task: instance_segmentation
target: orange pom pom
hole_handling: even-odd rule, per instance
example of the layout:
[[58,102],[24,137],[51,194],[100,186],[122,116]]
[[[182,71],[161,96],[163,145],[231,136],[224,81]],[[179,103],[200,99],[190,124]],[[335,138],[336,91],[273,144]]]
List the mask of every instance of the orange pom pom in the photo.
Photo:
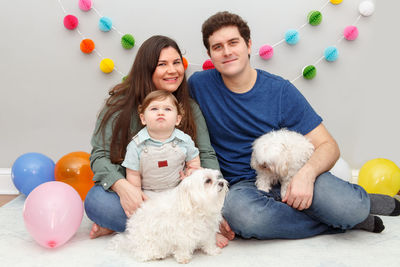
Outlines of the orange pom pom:
[[84,53],[88,54],[92,52],[94,50],[95,46],[94,42],[90,39],[85,39],[81,41],[80,46],[80,50]]
[[186,70],[188,66],[188,62],[186,58],[184,57],[182,57],[183,65],[184,65],[184,69]]

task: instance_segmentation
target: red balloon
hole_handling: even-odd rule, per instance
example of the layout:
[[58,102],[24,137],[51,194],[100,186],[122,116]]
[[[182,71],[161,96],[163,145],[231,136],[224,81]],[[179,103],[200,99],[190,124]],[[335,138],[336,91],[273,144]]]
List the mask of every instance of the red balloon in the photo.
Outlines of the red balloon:
[[88,191],[91,189],[94,184],[92,179],[94,175],[90,167],[90,159],[89,161],[90,154],[86,152],[72,152],[62,157],[55,165],[55,180],[58,181],[64,182],[72,186],[79,194],[82,200],[84,200]]

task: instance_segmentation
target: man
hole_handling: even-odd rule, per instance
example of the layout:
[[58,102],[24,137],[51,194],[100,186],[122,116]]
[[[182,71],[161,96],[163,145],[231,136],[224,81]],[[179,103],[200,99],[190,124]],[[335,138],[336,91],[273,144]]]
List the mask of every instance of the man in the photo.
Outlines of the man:
[[[371,214],[396,216],[400,214],[400,202],[388,196],[378,195],[369,195],[360,186],[347,183],[327,172],[335,164],[340,154],[337,144],[322,123],[322,118],[315,112],[307,101],[291,83],[282,78],[264,71],[252,68],[250,64],[251,45],[250,31],[246,22],[239,16],[228,12],[219,12],[205,21],[202,27],[203,42],[216,69],[195,73],[190,77],[191,95],[199,104],[207,123],[211,141],[218,157],[222,173],[231,185],[224,204],[223,215],[227,222],[221,228],[221,232],[229,239],[233,239],[235,233],[245,238],[271,239],[276,238],[303,238],[326,233],[338,233],[348,229],[360,229],[378,233],[384,230],[382,219]],[[255,172],[249,167],[253,141],[268,131],[287,128],[305,135],[314,145],[315,151],[309,160],[292,179],[285,196],[280,196],[279,184],[269,192],[259,191],[255,185]]]

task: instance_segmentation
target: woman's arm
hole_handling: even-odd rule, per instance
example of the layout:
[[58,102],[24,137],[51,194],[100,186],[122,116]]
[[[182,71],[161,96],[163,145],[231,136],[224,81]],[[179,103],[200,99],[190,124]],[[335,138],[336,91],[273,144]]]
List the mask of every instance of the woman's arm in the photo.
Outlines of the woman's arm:
[[96,125],[91,141],[92,149],[90,158],[91,168],[94,173],[93,179],[97,185],[101,185],[105,190],[109,190],[110,188],[117,180],[125,178],[125,168],[119,164],[115,164],[111,162],[110,157],[110,143],[112,132],[112,121],[115,117],[111,117],[105,126],[103,139],[103,131],[98,129],[103,118],[104,109],[97,120]]
[[204,168],[207,168],[219,170],[219,164],[214,150],[211,145],[208,131],[206,123],[202,113],[197,103],[193,100],[191,100],[191,104],[193,115],[195,122],[197,132],[197,136],[196,143],[200,153],[201,166]]

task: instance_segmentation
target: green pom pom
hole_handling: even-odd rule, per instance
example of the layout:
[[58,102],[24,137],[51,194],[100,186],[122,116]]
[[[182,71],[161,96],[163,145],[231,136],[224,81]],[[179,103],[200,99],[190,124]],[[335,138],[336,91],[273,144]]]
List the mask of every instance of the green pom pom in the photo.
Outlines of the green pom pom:
[[124,82],[128,77],[129,76],[125,76],[122,78],[122,82]]
[[311,26],[316,26],[320,24],[322,20],[322,16],[321,12],[317,11],[311,11],[308,15],[308,20],[309,24],[313,25]]
[[306,66],[303,70],[303,77],[308,80],[309,80],[313,79],[316,75],[316,70],[315,66],[311,65]]
[[121,39],[121,43],[124,48],[126,49],[130,49],[134,47],[135,41],[134,37],[130,34],[125,34]]

